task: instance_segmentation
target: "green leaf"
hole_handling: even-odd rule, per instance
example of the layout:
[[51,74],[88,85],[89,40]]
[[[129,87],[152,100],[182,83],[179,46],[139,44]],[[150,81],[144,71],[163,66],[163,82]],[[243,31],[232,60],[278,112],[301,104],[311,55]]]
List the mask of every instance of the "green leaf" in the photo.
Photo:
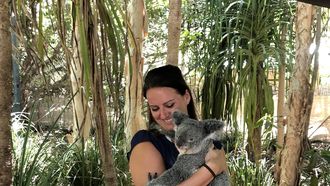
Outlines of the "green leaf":
[[311,178],[310,185],[311,186],[318,186],[319,185],[318,182],[318,178],[313,174]]
[[321,157],[325,159],[329,164],[330,162],[330,151],[326,150],[321,150],[320,153]]

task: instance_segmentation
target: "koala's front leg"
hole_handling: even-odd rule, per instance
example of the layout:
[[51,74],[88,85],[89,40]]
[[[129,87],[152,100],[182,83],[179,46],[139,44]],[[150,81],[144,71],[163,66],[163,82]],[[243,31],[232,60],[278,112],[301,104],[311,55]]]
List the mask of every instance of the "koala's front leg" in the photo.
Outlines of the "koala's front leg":
[[228,174],[225,172],[223,173],[222,173],[216,176],[216,178],[208,185],[211,186],[229,186],[231,185],[230,182]]
[[147,186],[175,186],[179,184],[182,180],[182,179],[179,172],[172,168],[173,169],[169,169],[162,174],[158,178],[152,179],[152,180],[148,182]]

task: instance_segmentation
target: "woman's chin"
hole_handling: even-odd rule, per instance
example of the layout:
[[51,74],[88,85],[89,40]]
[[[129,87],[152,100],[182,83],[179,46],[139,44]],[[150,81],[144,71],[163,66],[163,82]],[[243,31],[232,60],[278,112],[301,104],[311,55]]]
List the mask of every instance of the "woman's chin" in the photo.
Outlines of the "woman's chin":
[[160,127],[164,130],[169,131],[174,130],[174,124],[172,123],[168,123],[162,122],[158,124],[160,125]]
[[174,126],[167,126],[162,128],[165,130],[168,131],[174,131]]

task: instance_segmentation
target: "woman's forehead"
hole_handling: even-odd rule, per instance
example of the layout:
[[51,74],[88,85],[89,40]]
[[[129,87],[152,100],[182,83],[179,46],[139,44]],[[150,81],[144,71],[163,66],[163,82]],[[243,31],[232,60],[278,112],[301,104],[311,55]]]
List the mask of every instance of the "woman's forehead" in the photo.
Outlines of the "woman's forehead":
[[167,97],[165,96],[175,96],[179,95],[177,91],[173,88],[169,87],[156,87],[148,89],[146,93],[147,99],[161,96]]
[[148,103],[151,104],[161,104],[172,101],[173,100],[175,100],[182,95],[178,94],[176,90],[172,88],[168,87],[158,87],[156,88],[152,88],[148,90],[146,95]]

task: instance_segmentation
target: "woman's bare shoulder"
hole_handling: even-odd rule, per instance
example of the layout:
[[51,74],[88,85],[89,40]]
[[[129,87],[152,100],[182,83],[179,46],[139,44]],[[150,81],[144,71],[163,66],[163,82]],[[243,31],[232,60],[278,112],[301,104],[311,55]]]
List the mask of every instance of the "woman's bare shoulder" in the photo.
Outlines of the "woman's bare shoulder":
[[136,186],[143,185],[147,183],[148,179],[148,175],[150,172],[153,176],[156,172],[158,176],[159,175],[165,171],[165,167],[163,159],[160,153],[156,148],[151,142],[145,141],[147,142],[142,142],[136,145],[134,149],[132,151],[129,163],[129,166],[133,181]]
[[146,163],[151,161],[154,162],[159,162],[159,161],[163,162],[163,159],[160,153],[157,149],[151,142],[147,141],[143,142],[142,142],[136,145],[132,151],[130,161],[137,161],[135,160],[142,161],[147,161]]

